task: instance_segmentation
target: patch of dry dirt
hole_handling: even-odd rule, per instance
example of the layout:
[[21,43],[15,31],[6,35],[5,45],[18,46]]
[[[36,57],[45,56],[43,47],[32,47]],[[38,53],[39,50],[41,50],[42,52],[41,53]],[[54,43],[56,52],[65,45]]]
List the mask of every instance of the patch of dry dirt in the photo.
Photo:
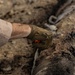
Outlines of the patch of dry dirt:
[[[0,8],[1,11],[2,7],[4,7],[3,11],[1,13],[2,15],[0,17],[7,20],[11,22],[18,22],[22,23],[37,24],[38,25],[46,20],[47,20],[47,19],[49,16],[51,12],[53,7],[57,2],[57,0],[52,0],[54,1],[50,0],[32,0],[34,1],[30,0],[33,2],[29,2],[29,0],[20,0],[22,1],[18,0],[5,0],[11,3],[9,3],[10,5],[9,4],[7,8],[7,5],[5,5],[1,7]],[[7,9],[9,7],[12,9],[10,10],[9,8],[7,12]],[[5,11],[5,12],[3,15],[2,13]],[[5,1],[4,2],[5,4]]]

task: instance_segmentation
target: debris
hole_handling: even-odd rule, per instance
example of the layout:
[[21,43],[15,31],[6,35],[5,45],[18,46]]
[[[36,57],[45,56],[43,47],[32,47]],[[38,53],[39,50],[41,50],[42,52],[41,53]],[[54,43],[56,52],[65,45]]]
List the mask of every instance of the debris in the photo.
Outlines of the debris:
[[57,29],[58,28],[54,25],[52,25],[45,23],[44,25],[49,29],[52,31],[56,31]]

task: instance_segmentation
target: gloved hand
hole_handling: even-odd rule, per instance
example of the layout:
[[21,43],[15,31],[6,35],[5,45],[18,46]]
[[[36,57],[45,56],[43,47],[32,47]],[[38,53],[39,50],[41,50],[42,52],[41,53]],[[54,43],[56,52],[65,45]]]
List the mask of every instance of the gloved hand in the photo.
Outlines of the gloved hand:
[[44,49],[49,48],[51,44],[52,38],[52,33],[51,32],[47,30],[34,25],[29,26],[31,27],[32,31],[28,37],[28,38],[32,40],[32,43],[34,47]]

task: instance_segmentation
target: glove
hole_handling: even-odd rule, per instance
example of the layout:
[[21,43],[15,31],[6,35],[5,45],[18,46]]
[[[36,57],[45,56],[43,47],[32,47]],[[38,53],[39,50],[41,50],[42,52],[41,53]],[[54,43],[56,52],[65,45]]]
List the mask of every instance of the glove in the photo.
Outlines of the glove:
[[30,26],[32,30],[29,36],[27,37],[32,40],[33,47],[38,48],[45,49],[50,47],[52,39],[52,33],[51,32],[47,30],[34,25],[32,25]]

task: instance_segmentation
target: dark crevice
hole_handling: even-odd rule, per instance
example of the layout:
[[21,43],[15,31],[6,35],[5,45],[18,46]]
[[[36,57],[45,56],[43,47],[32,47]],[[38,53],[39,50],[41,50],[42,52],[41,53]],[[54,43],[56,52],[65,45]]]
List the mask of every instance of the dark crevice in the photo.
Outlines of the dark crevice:
[[[52,15],[56,15],[56,13],[61,7],[64,7],[62,6],[70,0],[58,0],[58,2],[54,7],[52,13]],[[63,9],[64,9],[65,8],[63,8]]]
[[69,51],[73,54],[71,55],[75,56],[75,48],[71,46],[69,49]]

